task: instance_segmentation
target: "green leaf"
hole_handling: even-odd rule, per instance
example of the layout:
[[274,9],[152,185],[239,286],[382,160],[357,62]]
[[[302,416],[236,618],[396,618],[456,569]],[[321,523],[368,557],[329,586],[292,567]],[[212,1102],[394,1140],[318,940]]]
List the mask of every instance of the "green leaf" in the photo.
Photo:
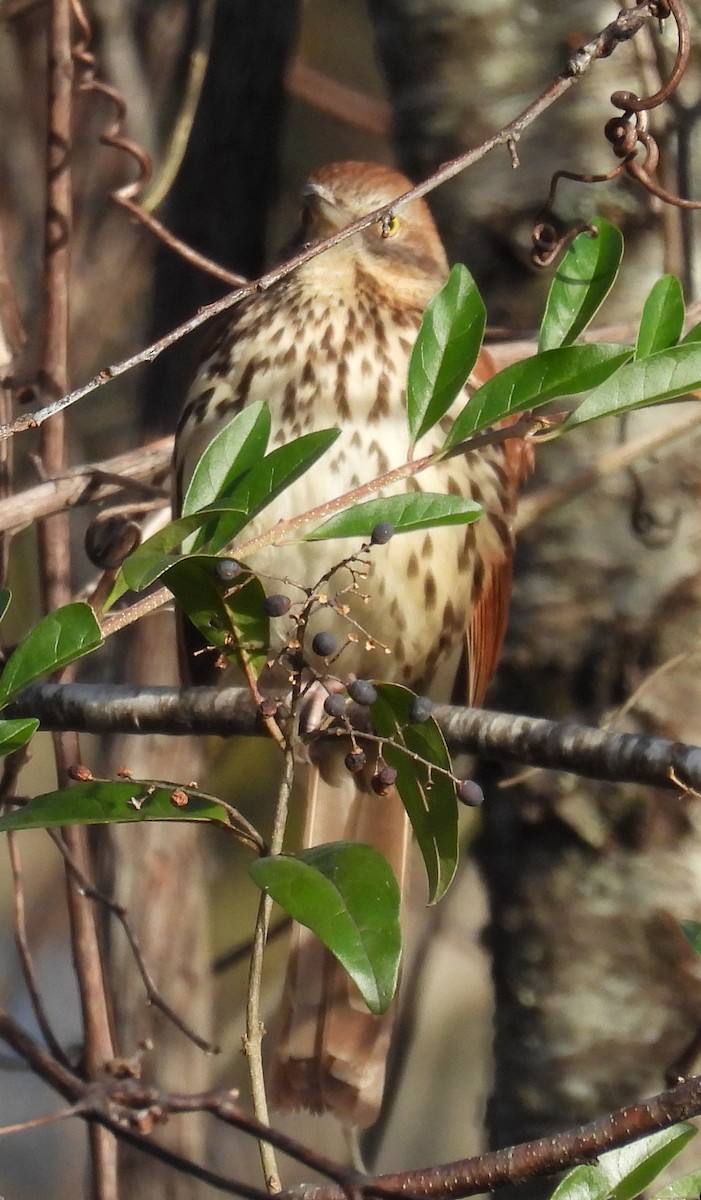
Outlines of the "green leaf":
[[397,882],[387,861],[371,846],[350,842],[335,842],[304,851],[295,856],[278,856],[257,859],[249,868],[252,880],[296,920],[310,929],[333,954],[352,978],[371,1012],[380,1014],[388,1009],[396,990],[401,952],[399,916],[400,897]]
[[608,1181],[608,1194],[612,1200],[632,1200],[643,1192],[660,1173],[681,1151],[696,1134],[696,1128],[688,1123],[682,1123],[654,1133],[620,1148],[603,1153],[600,1157],[597,1166]]
[[616,344],[601,343],[595,345],[567,346],[545,351],[523,361],[512,364],[492,378],[475,392],[455,421],[444,447],[445,451],[458,444],[477,431],[495,424],[505,417],[533,409],[555,399],[586,391],[601,384],[631,358],[632,349]]
[[379,498],[357,505],[331,517],[304,537],[310,541],[349,537],[368,538],[378,523],[388,521],[393,524],[397,533],[407,532],[450,525],[471,523],[481,516],[484,509],[474,501],[460,497],[435,493],[412,493]]
[[11,591],[7,588],[0,588],[0,621],[2,620],[6,613],[12,597]]
[[196,465],[181,506],[181,516],[188,516],[228,493],[235,480],[262,461],[267,447],[271,424],[270,410],[264,402],[255,402],[248,405],[231,420],[209,443]]
[[[379,736],[391,739],[384,744],[382,754],[387,764],[397,770],[397,789],[411,821],[426,868],[430,903],[435,903],[443,896],[454,876],[458,860],[458,824],[456,790],[452,780],[439,772],[431,773],[430,763],[450,772],[451,760],[442,734],[433,718],[419,724],[410,724],[410,712],[414,696],[410,690],[395,684],[375,683],[378,695],[370,710],[374,730]],[[423,761],[417,761],[404,753],[401,747],[418,756]]]
[[609,1194],[609,1183],[603,1172],[595,1164],[582,1164],[569,1171],[559,1183],[552,1194],[550,1200],[606,1200]]
[[680,1178],[662,1189],[657,1195],[656,1200],[697,1200],[701,1192],[701,1170],[696,1170]]
[[676,346],[657,353],[648,358],[632,361],[621,367],[614,377],[597,387],[568,418],[564,428],[573,428],[608,415],[617,414],[674,398],[701,387],[701,345],[697,343]]
[[20,748],[29,742],[39,726],[39,721],[33,718],[24,718],[12,720],[0,720],[0,756],[5,756]]
[[[180,558],[164,572],[163,580],[190,620],[202,634],[208,644],[218,649],[233,661],[242,663],[242,656],[251,663],[257,675],[266,661],[269,640],[269,623],[263,608],[265,593],[259,580],[254,575],[247,575],[232,587],[231,582],[221,581],[216,574],[217,558],[201,555]],[[226,598],[229,589],[233,593]]]
[[17,693],[41,675],[54,672],[100,646],[103,640],[99,624],[91,607],[87,603],[75,602],[63,607],[43,618],[17,647],[10,657],[0,677],[0,706],[4,705]]
[[600,234],[595,238],[585,233],[578,235],[559,266],[550,289],[541,326],[539,348],[542,352],[571,344],[587,327],[608,294],[617,276],[623,251],[623,239],[619,229],[599,217],[594,223]]
[[[340,435],[340,430],[335,427],[306,434],[274,450],[252,471],[242,479],[227,499],[232,506],[245,514],[244,518],[231,517],[220,520],[214,529],[208,543],[209,551],[216,552],[229,546],[232,540],[256,514],[263,510],[312,466],[330,448]],[[291,510],[289,516],[299,515]]]
[[75,825],[138,822],[160,820],[194,821],[204,820],[228,823],[225,810],[193,788],[177,788],[188,796],[188,803],[183,807],[177,807],[172,798],[176,785],[154,785],[141,781],[102,781],[94,780],[38,796],[23,807],[0,817],[0,831],[46,828]]
[[481,347],[486,321],[485,306],[470,273],[462,264],[456,264],[452,269],[447,282],[426,307],[419,333],[410,357],[407,388],[407,413],[412,445],[433,427],[447,411],[462,389],[475,363]]
[[681,340],[682,345],[699,342],[701,341],[701,322],[700,322],[690,328]]
[[653,286],[646,300],[643,311],[636,345],[635,358],[641,359],[676,345],[682,333],[685,315],[684,297],[680,281],[674,275],[666,275],[658,280]]

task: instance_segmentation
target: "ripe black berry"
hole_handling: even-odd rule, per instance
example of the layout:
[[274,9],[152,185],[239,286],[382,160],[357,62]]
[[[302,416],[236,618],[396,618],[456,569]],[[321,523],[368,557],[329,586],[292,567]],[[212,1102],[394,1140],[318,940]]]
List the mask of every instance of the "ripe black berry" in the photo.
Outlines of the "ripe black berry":
[[371,785],[376,794],[383,796],[387,794],[396,782],[397,772],[394,768],[383,766],[373,776],[371,780]]
[[373,685],[367,680],[358,679],[350,682],[347,687],[348,694],[355,703],[364,706],[369,706],[373,704],[377,698],[377,692]]
[[484,801],[484,795],[480,786],[472,780],[466,779],[461,782],[457,788],[457,796],[458,800],[467,805],[473,807],[478,807],[482,805]]
[[433,703],[430,698],[422,696],[415,696],[411,703],[409,713],[409,721],[412,723],[422,723],[428,720],[432,713],[433,707]]
[[216,562],[215,572],[218,578],[224,582],[228,582],[236,578],[242,572],[243,568],[236,560],[228,558],[221,558]]
[[315,654],[321,657],[327,657],[335,653],[337,646],[337,640],[334,634],[330,631],[319,631],[314,636],[312,642],[312,649]]
[[373,529],[371,533],[371,544],[376,545],[382,545],[387,543],[394,536],[395,530],[394,526],[390,521],[385,521],[377,524]]
[[361,771],[365,765],[366,761],[366,756],[363,750],[350,751],[346,756],[344,760],[347,770],[352,773],[357,773]]
[[343,715],[345,711],[346,705],[344,697],[338,694],[331,694],[326,697],[323,707],[326,714],[332,717],[337,718]]
[[266,598],[263,605],[264,611],[267,615],[274,618],[283,616],[288,612],[291,606],[291,602],[288,596],[281,594],[272,594]]

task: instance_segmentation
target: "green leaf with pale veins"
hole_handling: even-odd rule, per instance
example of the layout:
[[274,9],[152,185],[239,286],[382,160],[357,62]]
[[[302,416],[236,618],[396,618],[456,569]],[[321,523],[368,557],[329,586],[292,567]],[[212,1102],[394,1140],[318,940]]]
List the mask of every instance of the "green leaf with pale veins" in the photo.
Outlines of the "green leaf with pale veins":
[[387,861],[371,846],[353,842],[336,842],[316,847],[294,855],[259,858],[248,867],[253,880],[296,920],[310,929],[339,961],[356,985],[371,1012],[381,1014],[387,1010],[396,991],[401,953],[401,934],[399,922],[400,897],[398,884]]
[[[458,860],[458,816],[455,783],[443,773],[430,771],[432,764],[447,771],[451,771],[451,760],[442,734],[433,718],[417,724],[410,723],[410,714],[415,695],[408,689],[396,684],[376,683],[377,699],[370,708],[373,727],[378,735],[390,739],[383,745],[382,756],[387,764],[397,770],[396,786],[412,825],[426,868],[429,892],[429,903],[435,903],[443,896],[454,876]],[[418,760],[405,753],[401,747],[418,756]]]
[[701,1193],[701,1170],[697,1170],[681,1177],[665,1187],[656,1194],[656,1200],[698,1200]]
[[33,718],[23,718],[10,720],[0,720],[0,756],[5,756],[24,746],[29,742],[39,726],[39,721]]
[[397,533],[411,532],[443,526],[472,523],[483,513],[482,507],[474,501],[457,496],[434,493],[413,492],[408,494],[379,498],[362,503],[336,514],[305,536],[305,540],[315,541],[336,538],[368,538],[377,524],[390,521]]
[[[214,821],[228,824],[226,812],[222,807],[194,789],[177,785],[151,784],[141,781],[94,781],[78,783],[63,789],[38,796],[19,809],[0,817],[0,831],[55,828],[59,826],[171,820],[186,821]],[[181,807],[174,803],[173,794],[176,790],[187,795],[187,803]]]
[[187,516],[199,510],[224,495],[240,477],[262,461],[266,451],[271,427],[270,409],[264,402],[255,402],[248,405],[229,422],[208,444],[195,467],[182,503],[182,516]]
[[635,359],[641,359],[676,345],[682,333],[685,315],[684,297],[680,281],[674,275],[666,275],[655,282],[647,298],[644,306],[636,344]]
[[550,289],[541,326],[539,345],[540,351],[550,350],[571,344],[588,326],[608,294],[617,276],[623,252],[623,239],[619,230],[601,217],[593,222],[599,232],[598,238],[584,232],[577,236],[558,268]]
[[688,1123],[681,1123],[659,1131],[614,1150],[608,1151],[600,1155],[597,1165],[608,1181],[608,1196],[613,1200],[633,1200],[648,1188],[653,1181],[678,1155],[697,1133],[696,1127]]
[[[213,530],[207,544],[210,551],[216,552],[229,546],[234,538],[256,514],[262,511],[316,463],[336,441],[341,431],[335,427],[306,434],[273,450],[257,467],[241,480],[226,499],[232,505],[245,514],[245,518],[223,517]],[[290,507],[289,517],[300,515]]]
[[19,644],[10,657],[0,677],[0,706],[6,705],[12,697],[40,676],[54,672],[100,646],[103,640],[100,628],[92,608],[86,603],[76,602],[67,605],[44,617]]
[[241,663],[243,657],[252,664],[255,674],[259,674],[266,660],[269,641],[269,622],[263,608],[265,594],[261,583],[255,576],[247,574],[233,583],[220,580],[216,573],[218,558],[202,555],[184,557],[175,562],[163,575],[163,582],[170,590],[189,619],[202,635],[207,644],[217,649],[232,661]]
[[444,451],[457,445],[478,431],[497,423],[506,417],[534,409],[556,399],[586,391],[603,383],[631,358],[633,349],[616,344],[600,343],[595,345],[569,346],[545,351],[525,360],[510,365],[493,377],[475,392],[455,421],[444,446]]
[[603,383],[586,398],[571,415],[565,424],[564,429],[575,428],[595,419],[628,411],[678,397],[701,387],[701,343],[690,343],[676,346],[648,357],[627,363],[609,380]]
[[549,1200],[607,1200],[609,1193],[609,1186],[607,1178],[596,1164],[581,1164],[570,1170],[558,1184]]
[[419,333],[410,357],[407,387],[407,414],[412,445],[437,424],[459,394],[476,362],[482,343],[486,321],[485,306],[470,273],[462,264],[456,264],[452,269],[447,282],[426,307]]

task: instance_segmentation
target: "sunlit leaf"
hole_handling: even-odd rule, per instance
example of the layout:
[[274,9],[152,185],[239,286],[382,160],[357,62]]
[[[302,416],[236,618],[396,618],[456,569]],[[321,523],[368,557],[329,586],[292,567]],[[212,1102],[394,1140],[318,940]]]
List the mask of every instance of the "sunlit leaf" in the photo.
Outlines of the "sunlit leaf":
[[692,1124],[682,1123],[659,1131],[614,1150],[608,1151],[600,1155],[597,1165],[608,1180],[608,1194],[612,1200],[631,1200],[640,1195],[696,1135],[697,1130]]
[[397,533],[408,532],[448,525],[473,523],[484,511],[476,502],[457,496],[434,493],[409,493],[401,495],[378,498],[357,505],[332,516],[306,536],[306,540],[322,540],[347,537],[368,538],[377,524],[390,521]]
[[690,328],[680,341],[682,345],[693,343],[701,342],[701,321]]
[[352,978],[371,1012],[379,1014],[388,1009],[396,989],[401,952],[401,935],[399,923],[399,888],[389,864],[373,847],[353,842],[336,842],[306,850],[295,856],[278,856],[257,859],[249,868],[253,880],[296,920],[310,929],[334,955]]
[[571,344],[587,327],[608,294],[617,276],[623,251],[623,239],[619,229],[599,217],[593,223],[599,231],[599,236],[595,238],[585,232],[578,235],[559,266],[550,289],[541,326],[539,348],[542,352]]
[[644,306],[636,345],[635,358],[640,359],[676,345],[682,333],[685,315],[684,297],[680,281],[674,275],[666,275],[655,282],[647,298]]
[[[57,791],[40,795],[21,808],[0,817],[0,831],[32,829],[76,825],[171,820],[187,821],[202,820],[227,822],[225,810],[192,788],[181,788],[175,785],[153,785],[140,781],[95,781],[81,782]],[[183,794],[188,802],[182,805]],[[174,793],[178,799],[178,804],[173,799]]]
[[568,346],[546,351],[530,358],[510,365],[477,390],[456,419],[445,444],[445,449],[455,446],[477,431],[495,424],[505,417],[536,408],[552,400],[586,391],[603,383],[631,357],[632,350],[617,344],[602,344]]
[[226,494],[236,479],[262,461],[267,447],[271,424],[270,409],[263,402],[250,403],[211,439],[195,467],[181,507],[182,516],[187,516],[211,503],[219,497]]
[[31,718],[0,720],[0,756],[5,756],[20,748],[29,742],[39,726],[39,721]]
[[681,1177],[657,1193],[656,1200],[697,1200],[701,1194],[701,1170],[697,1170]]
[[701,343],[692,343],[673,347],[646,358],[626,363],[611,379],[597,387],[568,418],[565,428],[573,428],[608,415],[621,413],[680,396],[701,386]]
[[470,273],[461,263],[452,268],[448,281],[426,307],[419,333],[410,357],[407,388],[407,413],[412,444],[417,441],[436,424],[447,411],[463,387],[475,363],[481,347],[486,321],[486,309]]
[[[257,467],[242,479],[227,498],[231,505],[246,516],[225,517],[216,524],[207,543],[208,550],[216,552],[226,548],[251,519],[265,508],[317,462],[340,436],[340,429],[332,428],[306,434],[273,450]],[[292,517],[299,514],[290,508],[288,516]]]
[[[379,735],[392,740],[384,744],[382,754],[386,763],[397,771],[396,786],[412,825],[423,857],[427,874],[430,904],[439,901],[454,877],[458,859],[458,827],[456,790],[452,780],[438,771],[431,772],[431,764],[450,772],[450,757],[441,731],[432,717],[419,724],[411,724],[410,717],[414,696],[410,690],[395,684],[375,683],[378,695],[370,710],[374,730]],[[411,758],[401,750],[402,745],[419,759]]]
[[9,699],[40,676],[54,672],[100,646],[103,640],[99,624],[91,607],[87,603],[75,602],[67,605],[44,617],[19,644],[10,657],[0,677],[0,706],[5,705]]
[[609,1195],[609,1182],[604,1173],[595,1164],[581,1164],[570,1170],[558,1184],[549,1200],[606,1200]]

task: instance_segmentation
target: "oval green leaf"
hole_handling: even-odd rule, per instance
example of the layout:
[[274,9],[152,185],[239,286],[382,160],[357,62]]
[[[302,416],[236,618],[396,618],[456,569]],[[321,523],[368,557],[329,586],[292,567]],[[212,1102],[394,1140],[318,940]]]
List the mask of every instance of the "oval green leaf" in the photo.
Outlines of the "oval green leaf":
[[[444,895],[455,874],[458,861],[458,815],[455,785],[445,774],[430,771],[432,765],[451,771],[451,760],[442,734],[433,718],[419,724],[410,723],[410,709],[415,696],[410,690],[397,684],[375,683],[378,695],[370,710],[374,730],[380,736],[390,739],[383,746],[383,759],[397,771],[396,786],[412,825],[424,862],[427,875],[430,904],[435,903]],[[410,758],[404,749],[419,758]]]
[[609,1195],[609,1182],[603,1172],[594,1164],[583,1164],[571,1169],[558,1184],[549,1200],[606,1200]]
[[455,421],[443,449],[451,448],[480,430],[495,424],[504,418],[539,407],[552,400],[586,391],[601,384],[630,359],[633,350],[616,344],[601,343],[596,345],[568,346],[542,352],[524,361],[512,364],[500,372],[475,392]]
[[304,537],[310,541],[352,537],[368,539],[377,523],[392,522],[397,533],[410,532],[442,526],[471,523],[483,514],[483,508],[474,501],[456,496],[433,493],[412,492],[408,494],[378,498],[355,506],[333,516]]
[[635,358],[640,359],[676,345],[682,333],[685,315],[684,297],[680,281],[674,275],[667,275],[657,280],[653,286],[646,300],[643,311],[636,344]]
[[605,1152],[600,1156],[597,1166],[608,1181],[608,1194],[612,1200],[633,1200],[649,1187],[652,1182],[684,1148],[697,1132],[696,1128],[688,1123],[681,1123],[662,1130],[617,1149]]
[[588,326],[608,294],[617,276],[623,252],[623,237],[618,229],[602,218],[597,218],[593,223],[599,231],[597,238],[585,232],[577,236],[558,268],[549,292],[540,332],[539,349],[545,351],[571,344]]
[[701,956],[701,923],[691,920],[684,920],[680,922],[680,929],[682,933],[697,954]]
[[681,1177],[657,1193],[656,1200],[697,1200],[701,1193],[701,1170],[697,1170]]
[[270,411],[266,403],[256,402],[248,405],[229,422],[209,443],[196,465],[189,483],[181,508],[181,516],[188,516],[226,494],[236,480],[263,459],[267,447],[271,424]]
[[168,587],[190,620],[204,637],[207,644],[217,649],[229,659],[242,665],[246,662],[250,664],[257,676],[266,662],[269,642],[269,621],[264,611],[265,592],[259,580],[252,574],[245,575],[233,584],[220,580],[216,573],[217,558],[201,555],[183,557],[170,566],[163,576],[163,583]]
[[103,641],[102,633],[92,608],[87,603],[77,602],[66,605],[43,618],[29,633],[17,647],[10,657],[0,677],[0,706],[5,705],[9,699],[40,676],[54,672],[100,646]]
[[0,721],[0,756],[5,756],[26,745],[39,727],[39,721],[32,718],[5,720]]
[[485,306],[469,271],[461,264],[455,264],[446,283],[428,304],[424,313],[420,330],[410,356],[407,387],[407,414],[412,445],[433,427],[447,411],[464,386],[481,348],[486,322]]
[[[0,831],[55,828],[59,826],[171,820],[199,821],[204,820],[228,824],[225,810],[207,797],[190,788],[181,788],[177,785],[151,784],[141,781],[103,781],[93,780],[38,796],[21,808],[0,817]],[[182,807],[174,803],[173,797],[176,787],[178,792],[187,796],[187,803]]]
[[252,863],[249,870],[254,882],[296,920],[310,929],[339,961],[356,985],[371,1012],[381,1014],[387,1010],[396,991],[401,953],[401,934],[399,922],[400,893],[396,880],[386,860],[373,847],[353,842],[336,842],[306,850],[297,855],[261,858]]
[[564,429],[574,428],[599,418],[628,411],[678,397],[701,387],[701,343],[691,343],[676,346],[643,359],[628,362],[610,379],[603,383],[587,397],[571,415],[565,424]]

